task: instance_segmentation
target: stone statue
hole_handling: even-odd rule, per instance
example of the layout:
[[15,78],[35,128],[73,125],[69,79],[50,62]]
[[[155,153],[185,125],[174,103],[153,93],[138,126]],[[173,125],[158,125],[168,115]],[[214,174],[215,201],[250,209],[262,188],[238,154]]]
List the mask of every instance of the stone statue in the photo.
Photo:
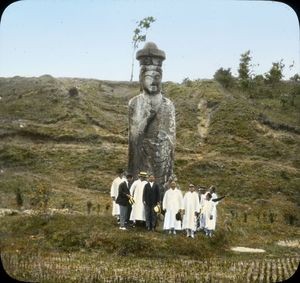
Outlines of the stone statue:
[[141,89],[141,93],[133,98],[129,101],[129,157],[128,170],[136,175],[141,171],[145,171],[154,174],[158,183],[163,184],[169,179],[173,172],[173,168],[175,144],[175,109],[172,101],[162,95],[161,91],[162,69],[162,62],[165,58],[165,53],[157,48],[156,44],[148,41],[143,48],[137,52],[136,57],[140,64],[140,74],[139,78]]

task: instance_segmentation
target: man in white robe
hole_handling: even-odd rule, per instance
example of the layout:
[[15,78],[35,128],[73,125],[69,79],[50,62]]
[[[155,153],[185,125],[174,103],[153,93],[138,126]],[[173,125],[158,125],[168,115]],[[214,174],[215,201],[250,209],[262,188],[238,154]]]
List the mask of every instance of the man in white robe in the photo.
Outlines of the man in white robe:
[[212,200],[212,195],[209,193],[206,194],[206,199],[204,202],[203,211],[202,209],[204,230],[206,235],[211,237],[214,229],[214,225],[213,212],[215,204],[214,203]]
[[213,201],[214,200],[218,198],[217,194],[216,193],[216,188],[213,186],[212,185],[209,189],[210,192],[212,196],[213,205],[214,203],[213,208],[212,215],[213,215],[211,223],[211,230],[213,230],[214,231],[216,227],[217,213],[217,209],[218,201]]
[[169,230],[169,234],[174,233],[172,234],[176,234],[176,230],[181,230],[181,221],[176,219],[176,215],[180,210],[180,213],[183,209],[183,198],[182,193],[176,186],[176,182],[174,181],[173,180],[170,186],[170,189],[166,191],[166,192],[163,199],[163,209],[166,211],[164,219],[164,224],[163,229],[165,230]]
[[122,169],[118,169],[117,172],[118,176],[113,180],[110,191],[110,195],[112,199],[112,215],[117,218],[118,223],[119,221],[120,213],[119,204],[116,203],[116,200],[118,196],[119,190],[119,186],[124,180],[125,182],[124,170]]
[[200,203],[198,194],[195,190],[195,186],[192,184],[189,185],[189,190],[185,195],[183,199],[184,211],[182,227],[182,229],[186,229],[187,235],[187,237],[191,237],[194,238],[194,234],[196,230],[197,222],[197,216],[200,211]]
[[143,201],[143,197],[144,187],[147,183],[147,176],[148,176],[146,172],[140,172],[139,175],[139,179],[135,181],[132,185],[130,189],[130,193],[133,197],[134,201],[131,212],[130,217],[130,221],[133,221],[133,225],[134,223],[135,225],[136,221],[144,221],[146,220],[145,213],[145,209]]

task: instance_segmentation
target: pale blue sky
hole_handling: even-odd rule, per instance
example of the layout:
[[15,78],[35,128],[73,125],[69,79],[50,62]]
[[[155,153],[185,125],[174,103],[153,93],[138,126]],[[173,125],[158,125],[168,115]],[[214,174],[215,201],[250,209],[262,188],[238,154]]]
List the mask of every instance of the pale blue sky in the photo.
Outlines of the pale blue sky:
[[[232,69],[233,74],[237,76],[240,54],[250,49],[253,58],[252,62],[260,65],[254,67],[255,74],[263,74],[271,68],[273,62],[283,59],[286,66],[284,72],[286,80],[300,70],[299,26],[296,14],[290,7],[282,3],[265,1],[238,1],[160,0],[59,0],[24,0],[13,4],[4,11],[0,28],[0,77],[23,76],[37,76],[49,74],[55,77],[76,77],[126,81],[130,78],[132,46],[131,41],[136,22],[149,15],[157,18],[147,33],[147,40],[155,42],[159,48],[165,51],[167,58],[163,65],[163,81],[181,82],[186,76],[192,79],[212,78],[216,70],[221,67]],[[135,81],[138,77],[138,65],[136,60],[134,76]],[[288,68],[295,61],[294,68]]]

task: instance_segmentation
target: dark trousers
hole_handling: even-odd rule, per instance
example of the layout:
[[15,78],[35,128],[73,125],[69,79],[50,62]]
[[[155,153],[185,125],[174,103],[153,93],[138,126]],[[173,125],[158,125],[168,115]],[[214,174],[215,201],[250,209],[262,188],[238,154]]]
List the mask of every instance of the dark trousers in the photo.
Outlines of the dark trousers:
[[154,206],[156,205],[151,206],[145,205],[145,213],[146,223],[146,227],[149,229],[154,229],[156,225],[156,221],[157,217],[155,212],[154,210]]
[[129,224],[130,215],[132,210],[132,206],[130,205],[128,205],[127,208],[126,223]]
[[125,224],[127,215],[128,207],[126,206],[120,205],[120,227],[125,227]]

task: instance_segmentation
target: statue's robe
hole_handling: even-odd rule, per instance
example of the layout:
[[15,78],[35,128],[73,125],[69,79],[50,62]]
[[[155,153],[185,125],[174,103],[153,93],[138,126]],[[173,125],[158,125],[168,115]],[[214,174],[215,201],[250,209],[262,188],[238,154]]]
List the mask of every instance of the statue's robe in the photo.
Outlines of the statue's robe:
[[114,201],[117,199],[119,191],[119,186],[124,180],[125,182],[125,178],[120,178],[118,175],[118,177],[114,179],[111,186],[110,193],[111,197],[115,197],[115,200],[113,201],[112,208],[112,215],[114,216],[118,216],[120,214],[119,205]]
[[156,178],[156,182],[163,185],[173,173],[173,169],[175,142],[175,109],[173,103],[168,99],[159,94],[153,95],[141,94],[132,98],[129,102],[129,152],[128,171],[136,175],[141,171],[152,172]]
[[183,199],[182,192],[176,188],[174,190],[172,189],[167,190],[164,196],[163,201],[163,208],[166,209],[166,213],[165,213],[163,229],[168,230],[170,229],[181,230],[181,222],[180,220],[176,220],[176,215],[180,209],[183,209]]
[[143,201],[143,197],[144,187],[147,183],[147,181],[142,181],[139,179],[140,180],[136,180],[132,185],[130,189],[130,193],[133,197],[134,199],[134,203],[132,206],[132,208],[130,216],[130,220],[132,221],[141,220],[139,221],[144,221],[146,220],[145,213],[145,209]]
[[197,226],[195,213],[199,213],[200,209],[200,206],[199,197],[198,193],[194,191],[194,192],[189,191],[184,195],[183,202],[185,212],[183,217],[182,228],[183,229],[190,229],[194,231],[196,231]]

